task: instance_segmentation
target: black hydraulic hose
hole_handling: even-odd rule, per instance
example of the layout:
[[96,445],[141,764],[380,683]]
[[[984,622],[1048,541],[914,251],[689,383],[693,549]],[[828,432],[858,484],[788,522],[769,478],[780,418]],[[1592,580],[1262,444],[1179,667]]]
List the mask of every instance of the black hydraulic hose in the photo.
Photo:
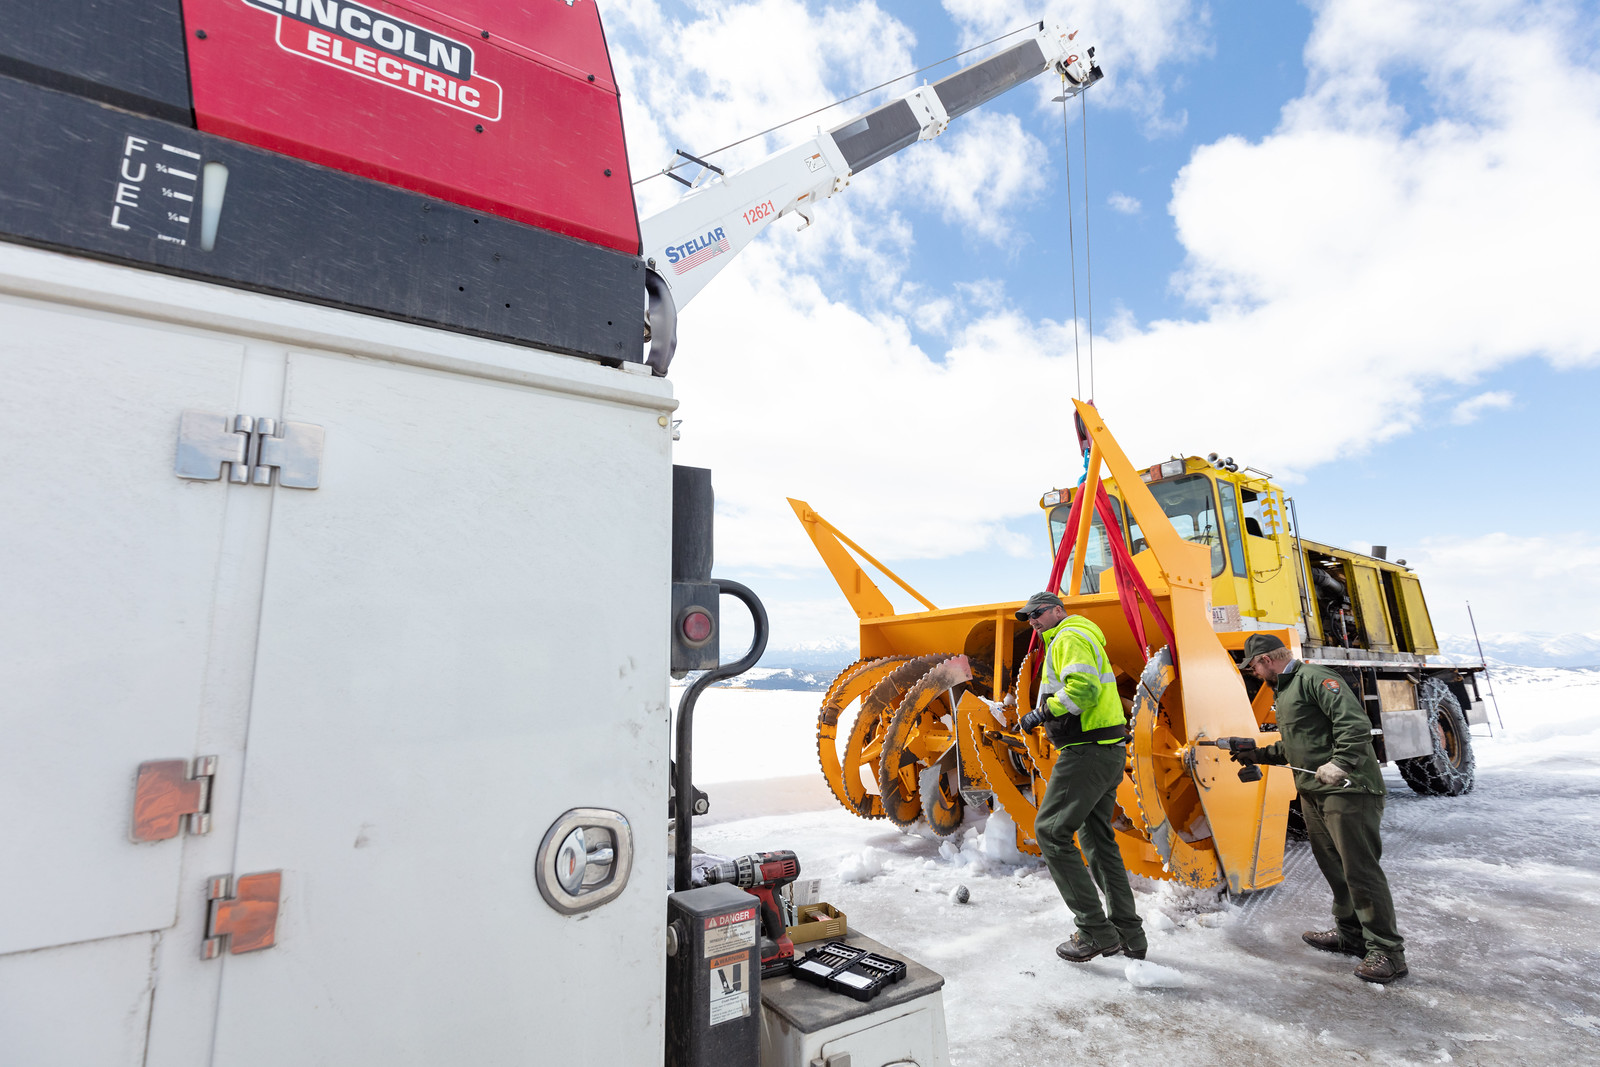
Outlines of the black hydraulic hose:
[[743,674],[756,664],[765,651],[769,635],[769,622],[765,608],[754,592],[739,582],[725,579],[713,579],[721,593],[731,595],[742,601],[750,611],[755,629],[750,649],[741,659],[706,672],[689,685],[682,698],[677,712],[674,814],[674,889],[680,892],[690,889],[691,859],[691,837],[693,809],[692,762],[692,726],[695,703],[702,692],[717,681]]

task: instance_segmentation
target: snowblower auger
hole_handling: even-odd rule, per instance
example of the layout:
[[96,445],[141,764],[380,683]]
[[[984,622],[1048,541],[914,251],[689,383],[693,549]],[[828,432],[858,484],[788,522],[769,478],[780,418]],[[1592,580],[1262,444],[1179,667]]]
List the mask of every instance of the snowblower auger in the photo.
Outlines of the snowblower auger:
[[[927,670],[903,697],[884,738],[877,774],[888,819],[905,829],[924,816],[936,833],[944,837],[960,826],[963,812],[955,755],[956,745],[955,720],[958,697],[953,690],[973,680],[967,657],[963,655],[949,658]],[[936,790],[924,798],[921,787],[925,776]],[[945,757],[950,756],[947,776]]]
[[851,704],[865,696],[894,669],[910,657],[892,656],[873,660],[860,660],[848,667],[838,675],[825,695],[819,714],[817,730],[818,759],[824,777],[835,797],[846,809],[869,818],[882,817],[881,810],[875,815],[862,811],[871,811],[866,792],[859,775],[859,760],[850,779],[854,784],[853,790],[847,785],[837,745],[838,722],[844,710]]
[[1195,785],[1184,758],[1185,745],[1172,734],[1170,719],[1162,713],[1162,698],[1176,678],[1169,647],[1163,647],[1149,660],[1140,679],[1134,703],[1128,777],[1134,798],[1134,826],[1147,845],[1153,848],[1167,877],[1191,886],[1206,887],[1218,884],[1219,875],[1215,850],[1197,846],[1211,836]]
[[[1275,737],[1259,729],[1266,710],[1253,707],[1227,644],[1243,635],[1215,633],[1209,609],[1212,549],[1183,539],[1091,405],[1075,404],[1089,469],[1074,498],[1047,589],[1059,590],[1068,612],[1086,617],[1104,632],[1110,668],[1132,712],[1127,774],[1118,792],[1113,824],[1129,871],[1203,887],[1225,885],[1236,893],[1279,883],[1292,786],[1290,774],[1271,767],[1257,783],[1240,782],[1224,751],[1196,742],[1222,736]],[[913,818],[911,798],[939,785],[939,797],[923,796],[917,808],[946,833],[959,825],[960,797],[987,789],[1017,825],[1018,848],[1035,853],[1034,816],[1055,762],[1055,751],[1040,731],[1024,736],[1014,728],[1018,714],[1034,705],[1038,655],[1029,656],[1031,633],[1014,618],[1016,603],[939,610],[800,501],[790,503],[859,617],[862,656],[938,656],[913,670],[918,680],[957,648],[967,657],[970,682],[898,692],[895,717],[859,724],[851,739],[858,761],[870,761],[901,825]],[[880,570],[928,610],[898,615],[857,559]],[[1138,554],[1133,554],[1124,525],[1138,527]],[[952,729],[956,748],[953,776],[945,731]],[[1010,705],[994,710],[984,701],[1009,697]]]
[[[868,818],[887,817],[901,827],[913,825],[921,811],[915,791],[887,790],[880,772],[890,726],[904,699],[926,673],[950,656],[936,654],[905,659],[894,667],[864,698],[846,746],[841,768],[842,783],[858,814]],[[869,793],[861,771],[865,766],[878,789],[877,793]]]

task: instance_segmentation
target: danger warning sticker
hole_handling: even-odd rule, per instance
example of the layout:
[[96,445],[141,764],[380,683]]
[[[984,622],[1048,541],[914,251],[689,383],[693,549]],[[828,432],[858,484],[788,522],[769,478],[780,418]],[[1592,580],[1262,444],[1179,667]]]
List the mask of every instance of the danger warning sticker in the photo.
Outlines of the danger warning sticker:
[[749,1016],[751,1009],[749,991],[751,960],[750,953],[744,952],[710,959],[709,1025],[714,1026],[722,1023]]
[[744,910],[705,919],[705,957],[718,956],[751,948],[756,944],[756,908]]

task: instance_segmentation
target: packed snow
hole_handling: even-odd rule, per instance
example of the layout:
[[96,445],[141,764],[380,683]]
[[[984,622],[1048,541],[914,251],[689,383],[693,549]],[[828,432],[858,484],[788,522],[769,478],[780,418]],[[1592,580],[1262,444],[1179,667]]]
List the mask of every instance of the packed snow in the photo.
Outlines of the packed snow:
[[1384,862],[1408,948],[1409,977],[1387,988],[1359,982],[1350,972],[1357,961],[1302,945],[1300,931],[1330,927],[1328,892],[1304,842],[1291,842],[1284,885],[1236,899],[1134,877],[1135,894],[1151,943],[1145,962],[1113,957],[1076,965],[1058,960],[1053,947],[1072,932],[1072,918],[1038,859],[1018,855],[1006,816],[973,817],[950,839],[859,819],[834,804],[817,772],[814,726],[818,693],[713,689],[702,695],[696,715],[695,777],[721,822],[696,820],[695,846],[722,855],[789,847],[800,855],[804,875],[822,878],[822,898],[846,913],[851,926],[943,974],[951,1059],[957,1065],[1133,1064],[1439,1063],[1543,1065],[1600,1062],[1600,669],[1502,668],[1492,677],[1503,722],[1474,728],[1478,785],[1464,798],[1423,798],[1389,770]]

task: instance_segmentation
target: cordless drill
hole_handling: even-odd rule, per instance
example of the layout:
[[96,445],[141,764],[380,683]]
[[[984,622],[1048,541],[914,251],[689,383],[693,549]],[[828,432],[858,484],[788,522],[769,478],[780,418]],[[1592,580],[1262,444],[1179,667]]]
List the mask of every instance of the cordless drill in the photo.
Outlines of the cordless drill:
[[799,860],[792,850],[753,853],[705,870],[706,883],[726,883],[746,891],[759,900],[763,921],[763,933],[760,946],[763,978],[788,973],[793,963],[794,945],[787,935],[779,895],[782,886],[792,883],[800,873]]
[[[1233,753],[1244,752],[1252,752],[1258,748],[1256,739],[1244,737],[1223,737],[1210,741],[1202,741],[1197,743],[1213,745]],[[1252,763],[1242,766],[1238,773],[1239,781],[1247,783],[1261,781],[1263,774],[1259,767]]]

